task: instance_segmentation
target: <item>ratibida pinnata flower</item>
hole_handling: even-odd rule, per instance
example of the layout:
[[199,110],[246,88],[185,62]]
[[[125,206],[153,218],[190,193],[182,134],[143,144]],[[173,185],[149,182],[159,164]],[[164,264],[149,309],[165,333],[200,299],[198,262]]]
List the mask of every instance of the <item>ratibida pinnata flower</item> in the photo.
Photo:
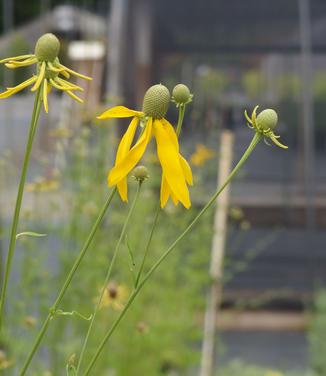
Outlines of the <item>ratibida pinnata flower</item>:
[[[160,195],[161,207],[164,207],[170,196],[175,206],[180,202],[188,209],[191,205],[188,186],[193,184],[192,172],[188,163],[179,151],[179,141],[174,127],[164,118],[166,114],[171,99],[169,91],[165,86],[158,84],[149,88],[145,94],[143,101],[142,111],[137,111],[129,109],[123,106],[117,106],[109,109],[100,115],[97,119],[127,118],[132,116],[132,120],[127,130],[121,140],[116,155],[115,166],[109,171],[108,178],[108,186],[117,186],[120,196],[123,201],[128,201],[127,175],[135,167],[142,157],[150,141],[154,136],[157,146],[157,153],[162,169],[161,191]],[[140,128],[140,134],[134,145],[132,146],[138,128]]]
[[76,91],[84,91],[81,87],[74,84],[66,80],[70,78],[70,74],[86,80],[91,80],[92,78],[76,72],[60,63],[58,56],[60,48],[60,42],[54,34],[50,33],[46,33],[38,39],[35,48],[35,53],[2,59],[0,63],[4,63],[7,68],[12,69],[29,66],[36,64],[36,71],[32,77],[14,87],[8,87],[6,91],[0,94],[0,99],[9,97],[32,85],[31,91],[34,92],[39,89],[42,91],[41,96],[45,111],[48,112],[48,100],[47,96],[53,87],[64,92],[78,102],[82,103],[84,101],[73,92]]

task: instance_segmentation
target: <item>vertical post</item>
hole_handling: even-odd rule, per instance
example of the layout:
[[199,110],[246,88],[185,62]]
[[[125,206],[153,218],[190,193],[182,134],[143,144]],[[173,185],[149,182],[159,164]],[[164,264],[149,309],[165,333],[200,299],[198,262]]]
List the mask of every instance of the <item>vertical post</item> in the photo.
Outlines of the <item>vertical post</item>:
[[153,24],[152,23],[153,2],[150,0],[137,0],[134,5],[134,31],[133,29],[135,40],[134,39],[135,47],[135,64],[136,70],[135,74],[136,80],[136,101],[138,105],[141,104],[144,93],[151,84],[151,74],[152,52],[152,40],[153,36],[152,29]]
[[[212,244],[210,269],[211,285],[207,297],[207,303],[204,324],[204,335],[202,348],[202,352],[200,376],[213,376],[215,367],[216,329],[216,319],[219,306],[221,299],[222,289],[223,261],[224,257],[227,226],[227,221],[229,202],[229,195],[230,185],[228,185],[220,196],[216,208],[214,219],[214,230]],[[223,130],[221,134],[220,147],[221,153],[219,162],[218,177],[217,182],[220,187],[231,172],[234,137],[233,131],[227,130]]]
[[127,22],[128,0],[112,0],[109,15],[108,44],[107,54],[108,72],[108,77],[106,91],[111,97],[118,98],[123,96],[122,86],[124,62],[124,56],[126,48],[126,28]]
[[314,170],[315,157],[314,152],[314,122],[313,103],[312,80],[312,50],[311,29],[310,0],[298,0],[299,10],[300,33],[301,55],[302,98],[303,124],[304,167],[304,184],[306,207],[306,225],[308,230],[312,230],[315,225],[314,191],[314,181],[315,177]]

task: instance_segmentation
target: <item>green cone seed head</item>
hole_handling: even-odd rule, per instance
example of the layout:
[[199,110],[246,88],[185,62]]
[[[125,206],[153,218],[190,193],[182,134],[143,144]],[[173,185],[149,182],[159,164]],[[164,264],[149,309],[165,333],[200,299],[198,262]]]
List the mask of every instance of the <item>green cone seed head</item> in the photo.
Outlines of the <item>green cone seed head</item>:
[[38,39],[38,40],[35,47],[35,54],[38,60],[41,61],[48,61],[52,62],[57,58],[60,48],[60,43],[58,39],[54,34],[50,33],[46,33]]
[[133,171],[132,175],[137,181],[142,182],[147,179],[149,178],[149,174],[148,170],[145,166],[139,165],[141,166],[137,166]]
[[143,107],[142,111],[148,116],[152,117],[155,119],[160,119],[164,117],[168,109],[169,104],[170,100],[170,92],[164,85],[158,84],[149,88],[145,94],[143,101]]
[[264,130],[268,130],[269,129],[274,130],[277,124],[278,120],[278,116],[276,112],[272,109],[266,109],[259,113],[259,114],[256,119],[256,122],[258,129]]
[[178,104],[184,104],[190,101],[192,96],[189,89],[186,85],[182,84],[179,84],[174,87],[172,94],[174,101]]

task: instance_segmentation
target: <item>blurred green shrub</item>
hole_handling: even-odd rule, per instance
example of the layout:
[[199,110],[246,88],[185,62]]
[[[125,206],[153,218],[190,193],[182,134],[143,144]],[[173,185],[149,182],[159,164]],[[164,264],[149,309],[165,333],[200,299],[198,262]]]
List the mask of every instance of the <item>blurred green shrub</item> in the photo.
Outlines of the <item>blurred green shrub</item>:
[[326,340],[325,342],[326,334],[326,290],[319,290],[316,294],[313,314],[308,336],[309,340],[311,364],[313,369],[318,376],[322,376],[326,375],[326,359],[325,355],[326,351]]

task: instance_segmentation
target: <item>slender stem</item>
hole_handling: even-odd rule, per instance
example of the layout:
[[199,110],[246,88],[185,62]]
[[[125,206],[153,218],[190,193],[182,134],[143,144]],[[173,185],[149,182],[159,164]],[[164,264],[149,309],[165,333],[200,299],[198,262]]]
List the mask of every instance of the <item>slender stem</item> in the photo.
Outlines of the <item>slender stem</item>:
[[89,364],[83,376],[89,375],[93,367],[107,342],[122,319],[128,310],[133,301],[141,290],[145,284],[160,265],[169,255],[181,240],[184,238],[203,215],[212,205],[221,193],[240,169],[262,137],[257,131],[250,144],[238,163],[234,168],[224,183],[214,194],[208,202],[181,234],[169,247],[156,262],[144,277],[137,287],[130,296],[124,308],[104,337]]
[[24,190],[27,172],[30,160],[31,153],[41,108],[41,89],[38,89],[35,97],[33,111],[29,131],[25,152],[18,190],[17,194],[15,207],[13,219],[11,229],[7,258],[5,266],[4,276],[1,293],[0,304],[0,331],[1,331],[3,324],[4,309],[5,305],[7,289],[11,268],[13,258],[15,249],[16,241],[17,230],[19,221],[20,213]]
[[116,188],[111,191],[111,192],[108,196],[106,201],[101,210],[84,244],[64,283],[61,289],[58,294],[56,299],[54,303],[50,309],[48,315],[45,320],[40,330],[29,354],[25,362],[23,367],[20,372],[20,376],[24,376],[26,372],[46,332],[50,322],[54,317],[59,305],[61,302],[65,293],[69,286],[73,277],[76,272],[86,253],[99,227],[116,192]]
[[133,212],[137,202],[140,192],[142,183],[143,182],[139,181],[138,187],[133,201],[131,205],[125,221],[122,229],[117,243],[110,263],[107,272],[103,286],[101,290],[101,293],[94,310],[83,345],[79,359],[77,368],[76,375],[78,375],[85,353],[90,335],[92,331],[95,320],[100,307],[101,302],[110,278],[121,244],[125,236],[128,225]]
[[160,211],[160,204],[159,204],[156,210],[156,212],[152,226],[148,240],[146,245],[145,250],[143,257],[135,282],[135,287],[136,289],[139,283],[140,279],[140,278],[142,274],[145,263],[145,261],[147,257],[151,243],[154,232],[157,224]]
[[177,127],[176,132],[177,136],[179,137],[182,127],[185,111],[186,104],[181,104],[179,107],[179,111]]

